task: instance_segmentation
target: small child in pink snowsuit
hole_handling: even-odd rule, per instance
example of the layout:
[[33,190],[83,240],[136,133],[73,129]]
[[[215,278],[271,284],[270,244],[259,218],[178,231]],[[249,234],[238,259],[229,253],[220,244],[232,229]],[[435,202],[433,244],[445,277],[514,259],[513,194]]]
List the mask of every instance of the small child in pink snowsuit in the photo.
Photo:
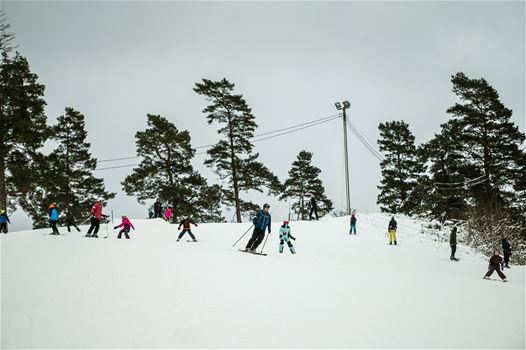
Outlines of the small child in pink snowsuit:
[[167,222],[171,222],[172,217],[173,213],[172,208],[170,205],[165,211],[165,218]]
[[114,229],[116,229],[120,227],[122,227],[121,231],[120,229],[117,239],[121,239],[123,232],[126,238],[126,239],[130,239],[130,236],[127,234],[130,232],[130,228],[132,228],[134,231],[135,229],[133,225],[130,220],[129,220],[125,214],[122,214],[121,218],[122,220],[121,224],[117,226],[114,227]]

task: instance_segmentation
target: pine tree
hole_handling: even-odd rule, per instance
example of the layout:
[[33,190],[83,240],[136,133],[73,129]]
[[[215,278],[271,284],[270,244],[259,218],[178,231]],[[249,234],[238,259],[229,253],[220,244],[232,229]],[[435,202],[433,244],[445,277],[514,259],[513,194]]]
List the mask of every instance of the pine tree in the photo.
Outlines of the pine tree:
[[306,207],[311,195],[314,196],[318,204],[318,212],[321,216],[333,210],[332,201],[326,197],[325,190],[319,175],[322,171],[311,164],[312,158],[312,153],[303,150],[297,155],[297,160],[293,162],[289,174],[289,178],[285,181],[283,194],[279,199],[293,199],[292,209],[296,212],[301,220],[305,220],[307,212]]
[[85,127],[85,117],[79,112],[69,107],[65,109],[65,114],[58,117],[57,124],[51,127],[51,136],[56,144],[56,148],[42,160],[38,162],[39,166],[37,172],[39,179],[37,189],[21,203],[23,208],[33,217],[33,227],[44,227],[47,223],[47,216],[42,214],[47,212],[48,204],[54,201],[62,212],[66,209],[76,218],[86,217],[92,205],[98,198],[111,199],[116,195],[106,191],[103,179],[97,178],[93,175],[97,162],[89,153],[90,145],[86,140],[87,134]]
[[14,209],[16,202],[20,200],[34,189],[34,185],[38,180],[35,176],[33,164],[41,159],[39,150],[49,136],[49,131],[46,125],[46,117],[44,111],[45,102],[43,98],[44,92],[44,85],[38,83],[38,76],[31,72],[28,61],[17,52],[13,57],[8,56],[7,50],[2,50],[2,57],[0,65],[0,202],[1,209],[8,206]]
[[242,95],[233,94],[234,84],[225,79],[214,81],[203,79],[203,83],[196,83],[194,91],[199,94],[205,96],[210,103],[202,112],[207,114],[207,119],[209,124],[216,122],[221,126],[217,132],[224,138],[208,150],[209,158],[204,162],[207,166],[212,167],[221,180],[226,181],[226,185],[223,189],[224,204],[235,207],[237,222],[241,222],[241,213],[253,211],[259,207],[255,203],[242,201],[239,193],[251,190],[262,192],[262,187],[266,187],[270,194],[277,194],[281,188],[278,178],[273,174],[261,163],[257,161],[259,154],[253,152],[253,146],[250,140],[254,135],[257,124],[250,108]]
[[458,132],[461,136],[460,141],[464,150],[465,169],[462,175],[467,179],[482,178],[482,182],[470,187],[471,196],[477,204],[492,207],[504,205],[509,207],[517,199],[513,189],[524,175],[521,169],[520,163],[524,156],[519,146],[525,141],[525,136],[511,120],[512,112],[501,103],[498,93],[485,79],[470,79],[463,73],[459,72],[452,77],[453,91],[459,98],[461,103],[457,103],[447,110],[456,126]]
[[0,54],[7,53],[9,53],[13,48],[14,47],[10,44],[14,38],[14,33],[9,32],[10,25],[7,21],[7,16],[3,10],[0,10]]
[[414,198],[420,195],[416,191],[419,178],[423,171],[423,166],[419,157],[417,149],[415,145],[415,138],[409,129],[409,125],[403,121],[394,121],[392,122],[380,123],[379,128],[381,138],[378,141],[379,147],[381,151],[386,152],[385,159],[381,162],[382,174],[383,178],[379,187],[381,191],[377,198],[377,202],[380,206],[382,211],[387,211],[391,213],[404,213],[409,214],[417,210],[418,206]]
[[221,194],[219,186],[208,186],[206,180],[197,172],[193,168],[190,162],[195,153],[190,143],[190,135],[188,131],[179,131],[175,125],[162,116],[147,114],[148,129],[136,133],[137,156],[142,157],[142,161],[132,174],[126,177],[122,183],[124,191],[129,195],[135,195],[138,199],[139,203],[144,204],[146,199],[159,198],[173,207],[174,219],[190,216],[201,222],[216,222],[223,221],[220,206]]

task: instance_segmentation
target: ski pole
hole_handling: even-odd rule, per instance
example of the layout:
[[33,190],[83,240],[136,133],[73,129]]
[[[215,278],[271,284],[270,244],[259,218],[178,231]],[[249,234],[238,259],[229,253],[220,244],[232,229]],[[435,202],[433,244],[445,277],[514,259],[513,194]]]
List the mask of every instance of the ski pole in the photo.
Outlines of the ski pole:
[[108,238],[109,235],[108,230],[108,220],[109,219],[105,218],[105,223],[106,233],[106,237],[104,238]]
[[266,244],[268,238],[270,234],[270,232],[269,232],[266,237],[262,248],[261,253],[263,253],[264,248]]
[[233,245],[233,247],[247,234],[254,225],[251,225],[248,229]]

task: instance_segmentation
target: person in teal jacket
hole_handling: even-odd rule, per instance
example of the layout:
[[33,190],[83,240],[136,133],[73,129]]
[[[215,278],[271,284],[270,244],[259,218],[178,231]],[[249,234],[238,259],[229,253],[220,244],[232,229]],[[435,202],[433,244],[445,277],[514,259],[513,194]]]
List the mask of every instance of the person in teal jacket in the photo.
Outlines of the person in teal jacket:
[[5,209],[1,209],[0,212],[0,233],[8,234],[8,222],[10,225],[10,221]]
[[280,235],[280,239],[279,252],[283,254],[284,247],[284,243],[286,242],[292,254],[296,254],[296,252],[295,248],[292,243],[290,239],[295,240],[296,238],[291,235],[291,231],[288,220],[285,220],[280,228],[279,235]]
[[57,227],[58,217],[58,212],[56,208],[55,203],[51,203],[49,207],[49,219],[50,225],[52,229],[52,233],[49,234],[53,235],[59,235],[59,232]]

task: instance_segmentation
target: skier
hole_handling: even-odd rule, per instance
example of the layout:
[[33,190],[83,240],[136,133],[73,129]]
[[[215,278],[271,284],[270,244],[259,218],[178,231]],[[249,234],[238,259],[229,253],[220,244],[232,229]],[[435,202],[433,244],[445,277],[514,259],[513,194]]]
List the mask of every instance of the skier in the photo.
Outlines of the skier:
[[354,233],[356,236],[356,224],[357,220],[355,214],[355,212],[353,212],[350,219],[350,233],[348,234],[352,234],[354,229]]
[[[107,216],[103,214],[102,213],[102,206],[103,208],[102,200],[97,200],[93,206],[90,211],[91,214],[90,223],[91,224],[86,235],[86,237],[91,237],[98,238],[97,234],[99,230],[102,218],[106,218]],[[93,235],[90,234],[93,232]]]
[[250,252],[254,252],[264,239],[265,234],[265,230],[268,226],[268,233],[271,234],[271,215],[269,214],[270,204],[264,204],[263,209],[258,211],[256,215],[253,220],[254,230],[252,236],[248,242],[245,250]]
[[397,244],[396,232],[397,228],[397,223],[394,217],[393,215],[388,225],[389,239],[389,244],[392,245],[393,241],[396,246]]
[[167,222],[171,222],[172,217],[173,213],[173,211],[171,206],[170,206],[165,210],[165,214],[164,215]]
[[492,257],[490,258],[489,263],[488,269],[489,269],[485,276],[484,275],[483,279],[488,279],[492,275],[494,271],[497,271],[497,273],[502,280],[503,282],[507,282],[506,277],[502,271],[501,270],[501,266],[502,258],[499,251],[495,250]]
[[511,245],[506,238],[503,238],[502,241],[502,246],[504,257],[504,267],[509,268],[509,259],[512,253],[512,247]]
[[68,232],[72,232],[71,231],[70,227],[73,226],[79,232],[81,231],[78,227],[74,218],[73,215],[69,209],[66,209],[65,212],[65,222]]
[[451,231],[450,235],[450,239],[451,253],[450,260],[458,261],[459,259],[455,257],[457,241],[457,228],[458,227],[454,226]]
[[116,229],[122,227],[122,228],[119,232],[117,238],[121,239],[123,232],[126,238],[126,239],[130,239],[130,236],[127,234],[130,232],[130,228],[135,229],[133,225],[129,219],[127,218],[126,214],[122,214],[121,217],[121,224],[113,228]]
[[313,194],[310,199],[310,205],[309,220],[313,220],[312,214],[315,213],[316,220],[319,220],[317,209],[318,209],[316,200]]
[[162,218],[162,204],[159,198],[158,197],[156,201],[154,204],[154,214],[153,218]]
[[191,226],[192,224],[196,226],[194,227],[198,227],[198,225],[189,218],[191,217],[186,217],[186,219],[184,219],[179,223],[178,230],[180,230],[182,225],[183,226],[183,230],[179,235],[177,239],[178,242],[183,237],[186,232],[188,232],[193,241],[193,242],[197,242],[196,238],[195,237],[191,231]]
[[285,220],[280,228],[279,234],[280,238],[279,253],[283,253],[284,247],[284,242],[287,242],[287,244],[292,254],[296,254],[296,251],[290,240],[290,239],[295,240],[297,239],[291,235],[291,230],[289,226],[289,221]]
[[148,219],[152,219],[154,215],[153,207],[153,203],[148,209]]
[[10,225],[10,221],[5,209],[1,209],[0,212],[0,233],[8,234],[8,222]]
[[55,203],[51,203],[49,206],[49,222],[52,229],[52,233],[49,234],[54,235],[58,235],[60,234],[58,230],[57,225],[59,214],[58,216],[58,211],[56,208]]

